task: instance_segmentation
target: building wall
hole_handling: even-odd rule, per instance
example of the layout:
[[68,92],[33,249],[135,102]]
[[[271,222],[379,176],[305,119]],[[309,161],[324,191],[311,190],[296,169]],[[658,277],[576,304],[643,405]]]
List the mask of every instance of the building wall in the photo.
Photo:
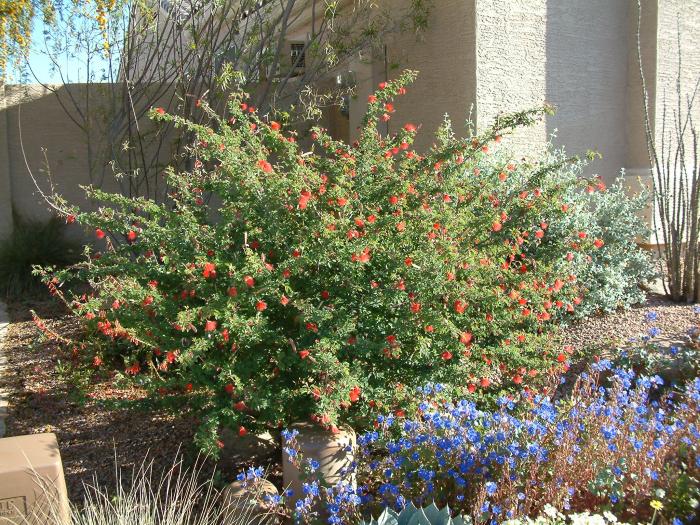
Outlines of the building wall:
[[553,144],[565,146],[569,153],[584,153],[591,148],[604,156],[592,165],[588,171],[598,173],[607,181],[613,180],[625,166],[627,145],[625,136],[627,69],[628,65],[627,20],[633,2],[602,0],[549,0],[547,7],[546,30],[546,99],[557,107],[557,114],[547,119],[547,134],[557,133]]
[[[546,33],[547,0],[477,0],[475,25],[477,33],[476,70],[476,117],[478,128],[482,130],[490,126],[497,114],[524,110],[539,106],[545,102],[547,78]],[[521,130],[503,142],[520,154],[532,154],[541,150],[546,140],[546,126],[542,123],[528,129]]]

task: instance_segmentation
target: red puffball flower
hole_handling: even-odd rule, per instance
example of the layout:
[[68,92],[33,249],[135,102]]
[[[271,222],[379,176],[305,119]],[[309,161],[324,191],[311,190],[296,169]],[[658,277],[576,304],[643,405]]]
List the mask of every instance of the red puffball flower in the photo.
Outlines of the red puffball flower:
[[135,231],[131,230],[132,231],[129,231],[127,235],[127,239],[131,242],[135,241],[138,235]]
[[492,230],[495,232],[497,232],[501,230],[502,228],[502,224],[498,221],[494,221],[492,224]]
[[285,306],[289,303],[290,299],[284,295],[282,295],[280,299],[280,303],[284,306]]
[[518,374],[513,377],[513,382],[516,384],[522,384],[523,380],[523,377],[520,375]]
[[93,361],[93,365],[96,367],[100,366],[103,362],[101,358],[98,356],[94,356]]
[[255,306],[257,311],[261,312],[265,310],[266,310],[267,306],[266,302],[261,300],[260,300],[256,302],[256,306]]
[[258,166],[263,172],[268,173],[272,173],[273,169],[271,164],[268,161],[264,159],[260,159],[257,164]]
[[277,122],[276,121],[272,121],[271,123],[270,121],[270,128],[275,131],[277,131],[281,129],[281,125]]
[[374,95],[369,95],[368,98],[368,103],[372,104],[377,102],[377,97]]
[[248,275],[244,277],[244,282],[247,286],[251,288],[254,287],[255,283],[255,281],[253,277]]
[[411,123],[408,123],[404,125],[403,129],[407,132],[412,133],[416,132],[417,129],[415,125]]
[[463,314],[466,308],[466,304],[462,301],[460,300],[456,300],[453,305],[454,311],[460,314]]
[[244,401],[238,401],[233,405],[235,410],[239,411],[243,411],[247,409],[246,405]]
[[311,197],[311,193],[307,190],[303,190],[300,195],[298,202],[299,209],[302,210],[306,209],[309,201]]
[[154,300],[155,299],[151,296],[147,296],[142,302],[143,306],[148,306],[152,304]]
[[393,195],[388,198],[390,205],[395,205],[397,204],[399,199],[398,196],[394,195]]
[[441,358],[446,361],[452,359],[453,356],[452,353],[448,351],[444,351],[441,355]]
[[601,239],[595,239],[593,244],[594,244],[595,247],[599,249],[600,248],[604,245],[604,241]]
[[460,335],[460,342],[465,345],[469,345],[472,341],[473,337],[472,333],[468,332],[462,332]]
[[308,357],[310,353],[308,350],[302,350],[298,352],[298,353],[301,359],[304,359]]
[[66,222],[67,224],[71,224],[75,222],[76,220],[76,219],[75,215],[69,214],[66,218]]
[[217,321],[213,320],[207,320],[205,326],[205,331],[208,332],[215,331],[217,328]]
[[350,389],[349,396],[350,401],[353,403],[358,401],[361,393],[361,389],[359,387],[355,386]]
[[160,115],[164,115],[165,113],[165,112],[164,108],[160,107],[156,107],[155,110],[156,113]]
[[413,262],[411,258],[412,257],[406,257],[404,261],[406,266],[410,266],[414,263]]
[[232,394],[235,388],[233,384],[229,383],[230,384],[226,384],[224,388],[227,394]]
[[384,81],[378,84],[379,89],[382,90],[386,89],[387,85],[388,85],[386,81],[385,83]]
[[228,296],[233,297],[237,296],[238,293],[237,288],[232,286],[233,287],[229,287],[227,291]]
[[241,437],[243,437],[247,435],[248,433],[247,429],[243,426],[240,426],[238,431],[238,435]]
[[585,232],[580,232],[579,231],[578,236],[581,239],[585,239],[587,237],[587,233]]
[[480,381],[480,386],[483,388],[487,388],[490,384],[491,383],[489,379],[487,378],[481,378]]
[[214,263],[208,262],[204,264],[202,275],[207,279],[216,277],[216,266]]
[[557,361],[561,363],[565,361],[566,361],[566,355],[563,353],[559,353],[557,357]]
[[420,312],[421,308],[421,303],[413,302],[410,304],[410,308],[411,312],[416,313]]
[[325,290],[324,289],[321,293],[321,295],[322,299],[326,300],[329,299],[330,295],[329,291]]
[[544,232],[542,229],[538,229],[535,233],[535,237],[539,239],[542,239],[544,236]]
[[105,236],[105,234],[103,230],[98,228],[95,230],[95,234],[98,239],[103,239]]

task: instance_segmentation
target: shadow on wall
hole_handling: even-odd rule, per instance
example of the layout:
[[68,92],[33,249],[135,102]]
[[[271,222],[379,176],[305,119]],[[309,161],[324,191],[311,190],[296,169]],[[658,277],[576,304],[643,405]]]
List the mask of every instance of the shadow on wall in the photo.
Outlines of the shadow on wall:
[[547,135],[557,132],[553,143],[557,146],[565,145],[569,154],[584,154],[588,150],[595,150],[603,154],[603,158],[587,167],[585,175],[600,174],[606,182],[612,181],[626,164],[626,100],[628,77],[628,17],[637,15],[633,2],[601,0],[548,0],[546,14],[546,100],[557,107],[556,115],[547,119]]
[[[6,238],[12,230],[12,210],[30,220],[47,221],[54,213],[40,194],[30,176],[30,169],[43,192],[48,193],[53,189],[71,203],[89,210],[93,204],[85,198],[81,185],[98,185],[107,191],[128,191],[129,178],[116,178],[110,162],[125,145],[111,142],[109,136],[120,136],[114,130],[115,122],[108,115],[116,110],[108,105],[114,98],[114,90],[121,88],[118,84],[72,84],[67,86],[9,85],[0,88],[0,238]],[[68,236],[77,240],[84,237],[78,225],[69,227]],[[168,151],[159,151],[162,159],[169,158]]]

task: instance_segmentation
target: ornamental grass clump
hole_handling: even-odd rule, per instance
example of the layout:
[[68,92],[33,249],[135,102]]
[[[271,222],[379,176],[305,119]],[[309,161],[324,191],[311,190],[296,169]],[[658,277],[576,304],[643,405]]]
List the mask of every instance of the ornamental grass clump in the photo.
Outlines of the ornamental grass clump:
[[[442,385],[429,385],[416,392],[423,400],[414,419],[389,415],[377,417],[376,429],[359,437],[354,472],[358,482],[357,489],[345,481],[329,488],[317,476],[313,458],[300,458],[294,432],[285,432],[286,453],[294,453],[309,475],[302,500],[292,510],[299,521],[312,523],[318,516],[318,501],[325,502],[332,523],[356,523],[360,517],[379,516],[386,507],[399,511],[409,506],[442,508],[447,505],[453,514],[475,524],[497,523],[541,515],[552,507],[568,512],[600,512],[611,510],[620,518],[634,522],[648,522],[653,515],[662,522],[690,523],[697,518],[700,465],[700,428],[698,418],[700,406],[700,378],[688,383],[683,391],[657,398],[662,381],[659,377],[637,376],[629,370],[610,368],[610,363],[602,360],[579,378],[570,397],[554,401],[548,396],[514,399],[502,397],[496,410],[483,412],[470,400],[451,400]],[[284,498],[277,498],[270,504],[283,506]],[[605,375],[610,386],[602,386]]]
[[[170,190],[168,203],[125,197],[88,187],[88,196],[104,206],[86,213],[57,199],[55,203],[72,220],[94,230],[99,248],[82,263],[66,271],[42,271],[52,291],[63,298],[85,325],[89,344],[83,344],[83,362],[90,367],[111,367],[180,410],[195,409],[202,424],[196,437],[201,448],[215,454],[222,425],[241,435],[310,418],[332,430],[345,421],[360,427],[370,424],[378,410],[405,411],[412,403],[417,385],[443,382],[451,394],[483,396],[492,392],[540,389],[543,379],[566,367],[568,352],[549,343],[549,325],[573,313],[582,299],[576,276],[566,258],[567,250],[588,253],[599,249],[599,240],[583,231],[570,229],[549,240],[549,227],[572,211],[565,194],[583,180],[557,178],[558,171],[576,161],[559,155],[539,161],[516,161],[497,146],[503,136],[540,118],[546,110],[524,112],[498,119],[488,131],[465,139],[454,136],[447,121],[437,134],[435,146],[422,156],[411,148],[419,127],[407,122],[387,137],[379,133],[379,124],[393,118],[394,102],[415,74],[409,71],[372,94],[358,140],[350,145],[334,140],[322,129],[314,128],[308,152],[278,123],[257,114],[244,93],[231,94],[229,118],[219,119],[203,100],[196,103],[210,118],[208,125],[198,125],[155,108],[152,117],[184,128],[191,137],[192,171],[163,173]],[[93,292],[82,296],[63,296],[62,283],[73,280],[89,282]]]

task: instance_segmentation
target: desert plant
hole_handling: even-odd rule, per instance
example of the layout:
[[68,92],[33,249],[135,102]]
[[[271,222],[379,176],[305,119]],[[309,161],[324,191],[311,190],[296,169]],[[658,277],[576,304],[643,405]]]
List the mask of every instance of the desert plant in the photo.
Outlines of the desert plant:
[[155,393],[178,394],[203,417],[198,442],[213,453],[221,424],[242,433],[310,418],[330,428],[346,421],[365,426],[378,408],[404,409],[413,402],[413,388],[427,382],[444,382],[456,394],[537,388],[539,378],[566,366],[567,353],[550,346],[547,328],[553,321],[571,315],[583,299],[566,251],[589,253],[599,249],[596,237],[580,229],[563,230],[550,240],[549,229],[571,212],[566,198],[571,187],[587,184],[574,177],[559,179],[555,173],[574,161],[560,154],[535,162],[517,162],[504,150],[494,153],[503,135],[540,117],[542,109],[502,117],[483,134],[464,138],[454,136],[448,122],[439,130],[435,147],[423,157],[410,148],[418,128],[408,122],[390,137],[378,133],[378,124],[391,118],[394,101],[415,73],[407,72],[369,97],[369,111],[356,144],[333,141],[322,129],[315,129],[313,150],[305,152],[279,123],[260,118],[242,93],[233,94],[225,121],[210,111],[211,126],[202,126],[154,108],[153,118],[188,128],[197,136],[192,146],[193,172],[167,172],[171,202],[164,204],[89,189],[88,195],[106,206],[89,213],[57,201],[70,219],[92,228],[105,249],[69,271],[44,273],[54,293],[58,283],[77,277],[95,288],[92,296],[66,298],[69,305],[85,322],[95,350],[86,363],[111,364]]
[[[147,453],[143,461],[129,469],[119,466],[115,458],[115,488],[113,492],[106,488],[103,480],[93,479],[92,483],[84,484],[84,500],[70,506],[70,523],[77,525],[144,525],[156,523],[164,525],[218,525],[222,524],[241,525],[261,524],[261,516],[253,513],[253,507],[233,507],[223,499],[215,486],[214,477],[203,474],[204,463],[199,457],[189,468],[179,453],[170,465],[161,465],[148,458]],[[47,493],[47,509],[39,517],[41,522],[51,525],[64,525],[65,521],[53,498]],[[251,498],[258,498],[258,494],[251,488]]]
[[437,507],[434,503],[424,507],[417,507],[410,503],[399,512],[397,512],[390,508],[385,508],[382,512],[379,517],[368,522],[363,520],[359,525],[398,525],[402,524],[413,525],[465,525],[471,523],[471,519],[467,517],[466,519],[461,516],[452,516],[451,511],[447,505],[441,509]]
[[[600,361],[579,378],[570,397],[554,401],[549,396],[502,397],[498,410],[480,411],[472,400],[451,400],[442,385],[426,385],[417,392],[423,400],[415,417],[378,416],[376,429],[359,437],[355,469],[347,474],[357,476],[357,488],[344,481],[329,487],[314,478],[313,458],[297,458],[309,466],[303,501],[294,510],[299,520],[312,523],[318,513],[313,503],[322,501],[336,523],[356,523],[356,517],[386,506],[399,510],[408,507],[434,504],[447,506],[468,516],[475,523],[490,523],[541,515],[553,506],[571,512],[599,512],[611,510],[623,519],[691,522],[695,518],[700,464],[698,421],[700,378],[687,383],[684,389],[657,399],[656,392],[662,381],[659,377],[637,376],[628,370],[610,368],[610,362]],[[292,431],[283,433],[286,445],[298,454]],[[446,519],[447,514],[430,507],[436,518]],[[550,518],[564,518],[558,512]]]
[[0,242],[0,296],[15,298],[27,295],[34,295],[46,291],[40,279],[32,274],[34,265],[63,267],[76,262],[80,255],[80,249],[78,244],[67,239],[64,234],[65,222],[55,216],[46,221],[28,220],[15,216],[13,230],[10,237]]
[[681,42],[682,34],[679,26],[677,34],[677,50],[678,67],[674,81],[675,90],[670,103],[664,94],[656,129],[652,129],[649,105],[649,98],[642,63],[640,38],[641,4],[638,0],[637,48],[639,68],[643,86],[645,127],[651,172],[653,179],[654,231],[658,252],[663,264],[663,283],[666,294],[674,301],[700,302],[700,154],[699,131],[695,119],[697,115],[697,98],[700,88],[700,77],[684,92]]

